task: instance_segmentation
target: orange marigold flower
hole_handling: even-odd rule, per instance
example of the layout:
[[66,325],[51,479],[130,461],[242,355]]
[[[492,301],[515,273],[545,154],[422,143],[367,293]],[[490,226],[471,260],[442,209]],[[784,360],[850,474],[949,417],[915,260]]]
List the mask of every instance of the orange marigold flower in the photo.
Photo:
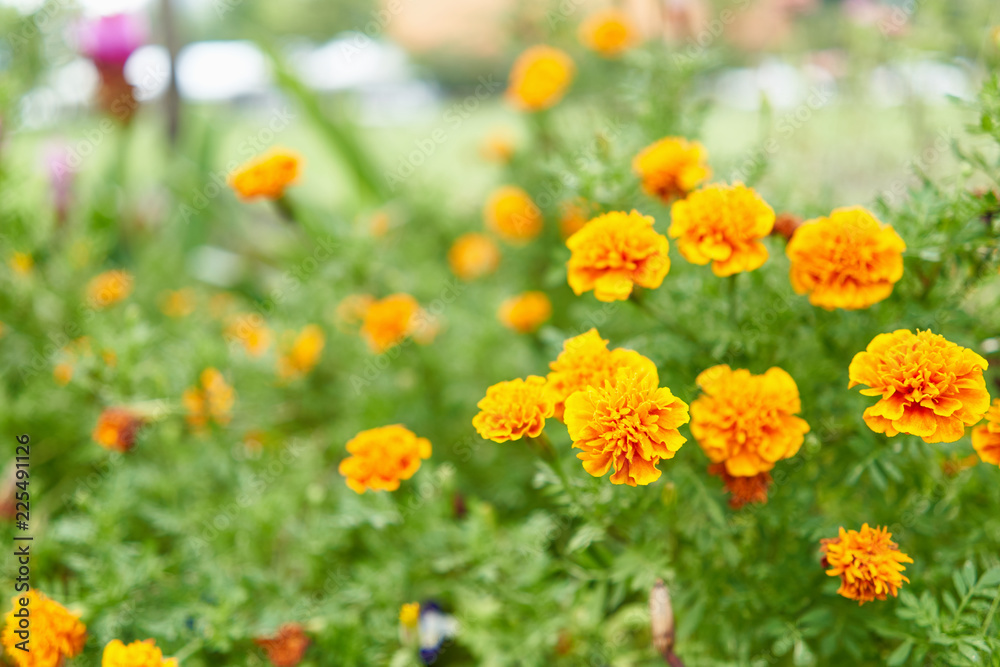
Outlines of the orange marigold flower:
[[282,624],[274,637],[259,637],[253,642],[264,649],[271,664],[277,667],[296,667],[302,660],[310,642],[301,625],[297,623]]
[[365,314],[361,332],[372,350],[377,353],[382,353],[400,343],[407,336],[413,332],[420,309],[419,305],[415,298],[407,294],[401,293],[388,296],[371,304]]
[[597,211],[598,207],[582,198],[577,198],[564,201],[560,206],[560,233],[563,238],[567,239],[581,229],[594,215]]
[[605,381],[613,378],[619,369],[637,368],[648,374],[657,375],[657,370],[652,361],[635,351],[621,348],[613,350],[608,350],[608,340],[602,338],[596,329],[592,328],[585,333],[566,340],[557,359],[549,364],[550,372],[547,377],[546,392],[555,405],[554,416],[562,421],[564,414],[565,400],[574,393],[590,387],[601,388]]
[[453,273],[462,280],[470,281],[492,273],[497,269],[501,255],[497,245],[488,235],[477,233],[468,233],[459,237],[453,244],[448,253],[448,262]]
[[981,459],[987,463],[1000,466],[1000,399],[996,399],[985,415],[986,421],[974,428],[972,432],[972,444]]
[[794,456],[801,446],[810,426],[802,419],[795,416],[802,408],[796,383],[790,375],[776,366],[759,376],[743,369],[731,370],[728,365],[717,365],[702,372],[695,380],[704,393],[691,404],[691,433],[714,464],[723,462],[729,476],[750,477],[773,469],[776,461]]
[[194,311],[196,298],[196,294],[194,290],[190,288],[183,288],[176,291],[168,291],[163,293],[160,298],[160,309],[163,314],[172,318],[180,318],[188,316]]
[[643,190],[650,195],[658,198],[665,202],[669,202],[676,198],[685,196],[710,177],[712,172],[706,163],[707,152],[701,143],[678,137],[667,137],[657,141],[644,149],[634,157],[632,164],[633,171],[641,178]]
[[521,244],[533,239],[541,233],[543,226],[543,218],[541,212],[527,193],[519,187],[507,185],[496,189],[489,197],[484,208],[484,217],[487,228],[494,232],[510,243]]
[[238,342],[251,357],[259,357],[266,353],[271,345],[273,337],[271,331],[266,325],[262,316],[254,313],[246,313],[233,317],[224,334],[230,343]]
[[100,274],[93,278],[87,285],[87,300],[90,307],[96,310],[100,310],[113,305],[127,298],[133,290],[134,282],[132,275],[125,271],[119,270],[112,270]]
[[410,479],[420,467],[422,459],[430,458],[432,450],[429,440],[417,437],[414,433],[401,425],[392,425],[362,431],[347,443],[346,450],[353,455],[341,461],[338,472],[346,478],[347,485],[357,493],[364,493],[366,489],[394,491],[399,488],[400,480]]
[[774,210],[752,189],[738,183],[731,186],[712,185],[692,193],[685,199],[674,203],[671,210],[672,220],[668,233],[671,238],[678,238],[678,249],[688,261],[701,265],[711,262],[714,274],[721,277],[759,268],[768,258],[768,250],[760,240],[771,232],[775,218]]
[[870,342],[865,351],[856,354],[849,367],[849,388],[862,384],[871,388],[860,390],[865,396],[881,396],[879,401],[865,410],[863,417],[867,425],[874,431],[891,437],[903,433],[919,436],[927,443],[954,442],[963,437],[965,426],[975,425],[989,409],[990,399],[983,375],[989,364],[983,357],[928,330],[915,333],[902,329],[889,334],[879,334]]
[[565,242],[573,254],[567,264],[569,285],[577,296],[592,289],[597,300],[608,302],[628,299],[635,284],[652,289],[659,287],[670,268],[667,238],[653,230],[654,219],[634,210],[630,213],[610,212],[593,219]]
[[488,388],[485,397],[476,404],[480,411],[473,419],[472,424],[481,437],[500,443],[512,440],[518,440],[525,436],[532,438],[538,437],[543,431],[546,419],[553,416],[554,404],[544,391],[546,383],[545,378],[538,376],[529,376],[525,379],[518,379],[498,383]]
[[840,529],[838,538],[821,539],[821,549],[824,554],[823,565],[830,568],[825,574],[840,577],[842,583],[837,593],[849,599],[858,600],[860,605],[875,599],[886,600],[887,594],[896,595],[903,582],[910,582],[902,573],[905,569],[904,563],[914,563],[911,558],[899,550],[897,545],[891,541],[891,535],[886,528],[870,528],[866,522],[859,531]]
[[124,453],[130,451],[134,446],[139,431],[144,424],[144,418],[127,409],[114,407],[105,409],[101,414],[92,434],[92,438],[99,444],[107,449]]
[[221,372],[214,368],[208,367],[200,374],[200,386],[191,387],[185,391],[182,397],[182,402],[188,413],[186,419],[191,426],[197,429],[204,428],[211,420],[220,425],[227,425],[231,419],[231,411],[235,401],[235,393],[231,386],[227,384]]
[[14,252],[9,261],[9,265],[14,273],[20,276],[24,276],[30,273],[34,265],[34,260],[30,254],[22,252]]
[[283,354],[278,359],[278,373],[281,378],[288,379],[302,376],[309,373],[318,362],[325,344],[325,335],[321,328],[314,324],[305,326],[294,338]]
[[57,384],[61,386],[65,386],[71,381],[74,374],[74,366],[70,363],[63,362],[56,365],[53,369],[53,377]]
[[[3,630],[0,636],[7,658],[18,667],[62,667],[65,658],[71,658],[82,652],[86,638],[86,629],[76,613],[71,612],[61,605],[35,589],[30,589],[26,592],[17,594],[12,599],[13,608],[7,615]],[[29,629],[20,622],[30,614],[30,651],[19,650],[16,646],[28,638],[23,634]]]
[[165,659],[160,648],[156,647],[153,638],[142,641],[134,641],[127,645],[115,638],[106,645],[103,653],[101,667],[178,667],[178,660],[174,658]]
[[525,50],[516,60],[510,73],[506,97],[513,106],[524,111],[538,111],[552,107],[563,97],[575,74],[575,67],[571,58],[564,51],[545,45],[538,45]]
[[656,466],[662,459],[671,459],[686,440],[677,429],[689,421],[688,405],[673,395],[668,388],[658,388],[658,376],[641,365],[620,369],[613,378],[605,380],[600,387],[590,386],[566,398],[564,419],[575,448],[584,450],[576,456],[582,460],[584,469],[593,476],[601,477],[613,466],[615,471],[610,478],[613,484],[647,485],[657,480],[662,473]]
[[229,178],[229,183],[242,199],[247,200],[259,197],[270,199],[280,199],[284,194],[285,188],[296,181],[300,173],[301,159],[299,155],[286,149],[274,148],[239,167]]
[[902,253],[907,246],[891,226],[882,223],[862,207],[836,209],[829,217],[808,221],[796,229],[786,248],[786,253],[791,261],[790,278],[793,287],[798,294],[809,294],[810,303],[828,310],[839,308],[852,310],[866,308],[888,297],[894,285],[903,276],[903,262]]
[[615,57],[632,47],[637,41],[637,31],[626,13],[616,8],[608,8],[591,13],[581,24],[579,30],[579,37],[582,44],[602,56],[610,58]]
[[500,322],[509,328],[520,333],[532,333],[551,317],[551,302],[545,293],[540,291],[528,291],[516,296],[506,299],[499,308],[498,315]]
[[340,330],[345,331],[350,331],[355,330],[362,323],[369,308],[376,300],[371,294],[352,294],[341,300],[336,307],[334,317]]
[[734,476],[728,473],[724,463],[714,463],[709,466],[708,470],[709,474],[720,477],[723,482],[725,490],[730,494],[729,505],[731,509],[738,510],[748,504],[766,504],[768,497],[768,490],[774,481],[769,472],[762,472],[752,476]]

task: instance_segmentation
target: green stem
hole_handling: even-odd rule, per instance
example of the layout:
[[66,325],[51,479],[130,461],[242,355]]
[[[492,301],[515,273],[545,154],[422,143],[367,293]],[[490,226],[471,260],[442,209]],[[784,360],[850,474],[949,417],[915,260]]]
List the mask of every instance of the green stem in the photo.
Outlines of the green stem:
[[638,289],[634,289],[628,300],[649,317],[663,325],[669,333],[676,335],[696,345],[701,345],[702,342],[685,330],[669,322],[669,318],[663,313],[649,304],[642,291]]
[[740,323],[739,318],[738,287],[737,282],[739,274],[735,274],[727,278],[728,287],[729,309],[729,318],[738,332]]
[[579,503],[575,488],[570,484],[570,481],[561,463],[560,457],[553,447],[547,435],[543,431],[538,437],[532,438],[528,438],[531,443],[536,449],[542,459],[549,463],[551,467],[560,479],[569,496],[574,505],[579,505]]
[[1000,603],[1000,586],[998,586],[997,592],[993,600],[981,630],[981,635],[985,637],[992,623],[993,617]]

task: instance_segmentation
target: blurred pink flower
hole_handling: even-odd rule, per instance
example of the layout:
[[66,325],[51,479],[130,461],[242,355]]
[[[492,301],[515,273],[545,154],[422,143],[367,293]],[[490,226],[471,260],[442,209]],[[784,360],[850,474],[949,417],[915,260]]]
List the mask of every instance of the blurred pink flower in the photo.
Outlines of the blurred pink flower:
[[131,54],[146,42],[147,32],[145,23],[139,16],[130,14],[115,14],[86,21],[79,26],[78,38],[80,52],[90,58],[99,66],[123,66]]
[[56,214],[57,221],[61,224],[66,220],[71,200],[74,172],[69,163],[73,156],[69,145],[62,141],[53,141],[46,146],[43,157],[45,171],[48,177],[51,193],[52,201]]

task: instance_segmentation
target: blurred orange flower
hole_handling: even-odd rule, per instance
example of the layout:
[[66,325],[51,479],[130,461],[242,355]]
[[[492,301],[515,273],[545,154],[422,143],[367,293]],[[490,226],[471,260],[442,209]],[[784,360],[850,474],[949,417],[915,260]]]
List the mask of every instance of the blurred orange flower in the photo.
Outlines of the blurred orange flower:
[[104,410],[99,417],[97,424],[92,434],[92,438],[99,444],[107,449],[124,453],[129,451],[134,447],[136,438],[144,422],[142,417],[125,408],[112,407]]
[[343,331],[350,331],[354,330],[361,325],[370,306],[375,302],[375,298],[369,294],[352,294],[344,298],[338,303],[334,315],[338,328]]
[[587,201],[581,197],[564,201],[560,206],[560,232],[563,238],[567,239],[581,229],[594,215],[598,209],[596,205]]
[[302,329],[283,353],[279,356],[277,364],[278,374],[282,379],[290,379],[302,376],[309,373],[317,364],[325,344],[325,335],[321,328],[313,323]]
[[731,186],[711,185],[692,193],[685,199],[674,203],[672,207],[672,221],[668,233],[671,238],[678,238],[678,249],[689,262],[702,265],[712,262],[712,269],[715,275],[722,277],[759,268],[768,258],[767,247],[759,240],[770,234],[775,218],[774,210],[752,189],[738,183]]
[[678,137],[667,137],[657,141],[645,148],[634,157],[632,164],[633,171],[641,178],[643,190],[648,194],[668,203],[678,197],[684,197],[710,176],[712,172],[706,163],[707,152],[701,143]]
[[162,313],[168,317],[177,318],[185,317],[189,315],[194,311],[196,298],[196,292],[190,288],[184,288],[174,291],[167,291],[162,294],[160,298],[160,308]]
[[30,273],[34,265],[34,260],[30,254],[22,252],[14,252],[9,261],[9,265],[14,273],[20,276],[24,276]]
[[361,333],[375,353],[382,353],[392,348],[413,332],[420,307],[416,299],[404,292],[388,296],[371,304],[365,313]]
[[507,132],[496,130],[489,133],[484,139],[480,147],[480,153],[485,160],[492,162],[503,164],[509,163],[515,151],[513,141]]
[[582,44],[592,50],[605,57],[616,57],[637,43],[638,33],[627,14],[622,10],[615,8],[608,8],[591,13],[581,24],[579,30],[579,37]]
[[543,227],[543,218],[541,212],[527,193],[519,187],[507,185],[496,189],[489,197],[484,208],[484,218],[487,228],[501,236],[505,241],[515,244],[526,243],[539,235]]
[[796,415],[802,410],[799,393],[794,379],[782,369],[773,367],[760,376],[743,369],[731,370],[728,365],[717,365],[700,373],[696,381],[704,393],[691,404],[691,433],[711,460],[725,465],[726,473],[736,477],[751,477],[773,469],[776,461],[794,456],[801,446],[810,426]]
[[227,425],[231,419],[231,411],[235,401],[235,393],[232,387],[228,385],[223,375],[217,369],[210,367],[202,371],[200,378],[200,385],[186,389],[182,396],[182,402],[188,413],[186,419],[189,424],[196,429],[202,429],[211,421],[220,425]]
[[769,472],[762,472],[752,476],[734,476],[728,473],[724,464],[720,463],[714,463],[709,466],[708,470],[709,474],[720,477],[723,482],[725,490],[730,494],[729,505],[732,509],[737,510],[748,504],[766,504],[768,497],[768,490],[774,481]]
[[100,310],[113,305],[127,298],[133,290],[134,280],[130,273],[120,270],[111,270],[95,276],[87,285],[87,300],[90,307],[96,310]]
[[525,50],[516,60],[510,72],[506,98],[516,108],[526,111],[537,111],[547,109],[553,106],[563,97],[575,74],[575,66],[571,58],[562,50],[544,45],[538,45]]
[[791,261],[790,279],[794,290],[800,294],[808,293],[810,303],[828,310],[867,308],[891,295],[894,285],[903,275],[903,253],[907,246],[891,226],[883,224],[862,207],[836,209],[829,217],[808,221],[796,229],[786,248],[786,253]]
[[179,661],[175,658],[165,659],[160,648],[156,647],[153,638],[142,641],[134,641],[127,645],[115,638],[106,645],[103,653],[101,667],[177,667]]
[[670,268],[667,238],[653,230],[654,219],[634,211],[627,213],[614,211],[604,214],[590,221],[579,231],[567,240],[566,244],[572,254],[568,264],[568,284],[577,296],[592,289],[597,300],[608,302],[628,299],[635,284],[652,289],[659,287]]
[[301,625],[297,623],[286,623],[279,627],[275,636],[254,638],[254,643],[262,647],[265,651],[269,660],[274,667],[296,667],[302,660],[310,644],[309,639]]
[[871,387],[860,392],[867,396],[881,396],[879,401],[865,410],[863,417],[867,425],[875,432],[893,436],[903,433],[919,436],[927,443],[954,442],[963,437],[965,427],[978,423],[991,405],[983,374],[989,365],[983,357],[928,330],[915,333],[901,329],[889,334],[879,334],[870,342],[865,351],[856,354],[849,367],[849,388],[860,384]]
[[474,418],[472,423],[479,435],[485,439],[500,443],[512,440],[518,440],[525,436],[532,438],[538,437],[543,431],[546,419],[552,416],[554,407],[552,401],[544,395],[545,379],[539,376],[529,376],[525,379],[518,379],[498,383],[488,388],[485,397],[476,404],[480,411]]
[[238,342],[251,357],[259,357],[266,353],[271,345],[273,336],[271,331],[266,325],[261,315],[254,313],[245,313],[233,317],[225,333],[226,339],[230,342]]
[[448,256],[449,265],[453,273],[462,280],[470,281],[492,273],[497,269],[501,255],[497,244],[487,235],[473,232],[462,235],[454,242],[449,251]]
[[[65,659],[74,657],[82,652],[86,639],[86,628],[79,618],[79,614],[72,612],[33,588],[12,597],[13,609],[7,614],[4,627],[0,636],[8,660],[18,667],[59,667],[64,664]],[[16,633],[27,631],[18,624],[21,618],[30,618],[30,639]],[[20,650],[16,645],[27,640],[30,651]],[[27,605],[20,604],[21,599],[26,599]]]
[[242,199],[247,200],[259,197],[270,199],[280,199],[284,194],[285,188],[295,182],[299,175],[301,167],[301,159],[299,155],[289,150],[281,148],[274,148],[240,166],[229,178],[230,185]]
[[419,438],[412,432],[401,425],[392,425],[362,431],[347,443],[346,450],[353,455],[341,461],[338,472],[346,478],[347,485],[357,493],[364,493],[368,489],[375,491],[384,490],[393,491],[399,488],[400,480],[410,479],[421,466],[421,460],[429,458],[432,452],[431,443],[425,438]]
[[1000,398],[993,400],[992,405],[985,415],[986,421],[974,428],[972,432],[972,444],[981,459],[987,463],[1000,466]]
[[824,567],[830,567],[826,575],[841,577],[841,585],[837,593],[848,599],[858,600],[859,605],[876,599],[885,600],[888,593],[895,597],[903,582],[910,582],[902,573],[905,569],[904,563],[914,563],[909,556],[898,550],[898,546],[890,540],[892,535],[884,528],[870,528],[866,522],[859,531],[840,529],[838,538],[821,539],[821,549],[824,554]]
[[532,333],[551,317],[551,302],[545,293],[540,291],[528,291],[516,296],[506,299],[501,305],[498,311],[498,318],[504,326],[520,333]]
[[584,469],[593,476],[601,477],[613,466],[615,471],[610,478],[613,484],[647,485],[657,480],[662,473],[656,466],[662,459],[671,459],[686,440],[677,429],[689,421],[688,405],[674,396],[668,388],[658,388],[658,377],[641,363],[631,367],[618,370],[613,378],[605,380],[600,387],[590,386],[566,398],[564,419],[574,448],[584,450],[576,456],[582,460]]

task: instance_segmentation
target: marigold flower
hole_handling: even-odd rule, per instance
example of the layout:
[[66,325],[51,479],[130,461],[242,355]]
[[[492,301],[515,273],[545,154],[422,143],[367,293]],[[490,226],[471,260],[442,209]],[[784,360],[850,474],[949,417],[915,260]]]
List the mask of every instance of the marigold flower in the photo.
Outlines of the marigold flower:
[[616,8],[609,8],[594,12],[581,23],[579,30],[579,38],[582,44],[588,48],[607,58],[616,57],[634,45],[637,40],[637,31],[626,13]]
[[752,476],[734,476],[728,473],[724,463],[714,463],[709,466],[708,470],[709,474],[717,476],[722,480],[726,492],[730,494],[729,505],[731,509],[738,510],[748,504],[766,504],[768,497],[768,490],[774,481],[769,472],[762,472]]
[[572,254],[567,264],[569,285],[577,296],[592,289],[597,300],[606,302],[629,299],[635,284],[652,289],[659,287],[670,268],[667,238],[653,230],[654,219],[634,210],[629,213],[609,212],[591,220],[579,231],[567,240],[566,244]]
[[[86,629],[76,613],[71,612],[61,605],[35,589],[30,589],[26,592],[17,594],[12,599],[13,609],[7,614],[4,627],[0,636],[7,658],[18,667],[61,667],[65,658],[71,658],[82,652],[86,638]],[[30,642],[24,634],[29,628],[21,622],[30,615]],[[16,648],[19,644],[31,649],[27,651]],[[22,600],[28,604],[22,605]]]
[[124,453],[130,451],[134,446],[139,431],[144,424],[144,418],[127,409],[114,407],[105,409],[101,414],[92,434],[92,438],[99,444],[107,449]]
[[314,324],[305,326],[292,341],[290,346],[278,359],[278,373],[281,378],[288,379],[302,376],[309,373],[318,362],[325,344],[325,335],[321,328]]
[[341,461],[338,472],[346,478],[347,485],[357,493],[364,493],[368,489],[375,491],[384,490],[393,491],[399,488],[400,480],[410,479],[420,467],[422,459],[430,458],[432,451],[431,443],[425,438],[420,438],[402,425],[392,425],[362,431],[347,443],[346,450],[353,455]]
[[601,477],[613,466],[615,471],[610,478],[613,484],[647,485],[657,480],[662,473],[656,466],[662,459],[671,459],[686,440],[677,429],[689,421],[688,405],[673,395],[668,388],[658,388],[658,376],[640,363],[633,367],[621,369],[599,387],[590,386],[569,396],[565,402],[564,419],[575,448],[583,450],[576,456],[582,460],[584,469],[593,476]]
[[840,308],[853,310],[867,308],[889,296],[895,283],[902,277],[904,242],[890,225],[883,224],[862,207],[835,209],[829,217],[808,221],[796,229],[786,248],[786,253],[791,261],[790,279],[793,287],[798,294],[809,294],[810,303],[828,310]]
[[419,602],[413,602],[411,603],[404,603],[401,607],[399,617],[400,622],[403,626],[412,630],[416,628],[419,622],[420,606]]
[[544,45],[538,45],[525,50],[513,64],[505,97],[514,107],[526,111],[538,111],[552,107],[563,97],[575,74],[575,66],[571,58],[562,50]]
[[738,183],[731,186],[711,185],[692,193],[685,199],[674,203],[672,207],[672,221],[668,233],[671,238],[678,238],[678,249],[688,261],[701,265],[711,262],[714,274],[721,277],[759,268],[768,259],[768,250],[760,240],[771,232],[775,218],[774,210],[752,189]]
[[506,299],[501,305],[498,311],[498,318],[504,326],[520,333],[532,333],[551,317],[551,302],[545,293],[540,291],[528,291],[516,296]]
[[223,375],[217,369],[211,367],[204,369],[200,376],[200,385],[185,390],[182,397],[182,402],[188,413],[186,419],[191,426],[197,429],[203,428],[211,421],[220,425],[227,425],[231,419],[231,411],[235,401],[235,393],[231,386],[227,384]]
[[905,569],[904,563],[914,563],[909,556],[898,550],[898,546],[890,540],[892,535],[884,528],[871,529],[866,522],[859,531],[840,529],[838,538],[821,539],[821,549],[825,555],[823,562],[824,567],[831,567],[825,574],[840,577],[842,583],[837,593],[849,599],[858,600],[860,605],[875,599],[886,600],[887,594],[896,595],[903,582],[910,582],[902,573]]
[[299,155],[286,149],[274,148],[241,166],[229,177],[229,183],[242,199],[247,200],[262,197],[269,199],[280,199],[284,194],[285,188],[295,182],[299,175],[302,160]]
[[608,340],[602,338],[594,327],[585,333],[566,340],[557,359],[549,364],[550,371],[547,377],[546,393],[555,404],[554,416],[562,421],[564,413],[565,400],[574,393],[590,387],[601,388],[605,381],[613,378],[619,369],[638,369],[647,374],[657,375],[657,370],[652,361],[635,351],[621,348],[613,350],[608,349]]
[[363,321],[368,309],[376,300],[371,294],[352,294],[341,300],[336,307],[334,317],[338,325],[338,329],[345,331],[350,331],[355,330]]
[[880,401],[866,409],[863,416],[866,423],[874,432],[883,433],[890,437],[903,433],[919,436],[927,443],[954,442],[964,436],[964,427],[976,424],[989,409],[990,398],[982,375],[989,365],[985,359],[971,350],[947,341],[944,337],[927,330],[914,334],[908,330],[901,329],[889,334],[879,334],[870,342],[865,351],[856,354],[849,367],[849,389],[859,384],[871,387],[860,391],[865,396],[881,396]]
[[523,244],[535,238],[541,233],[543,226],[543,218],[541,212],[525,191],[519,187],[507,185],[496,189],[489,197],[484,208],[484,217],[487,228],[499,235],[506,241],[513,244]]
[[453,244],[448,253],[448,262],[453,273],[462,280],[470,281],[492,273],[497,269],[501,255],[497,245],[488,235],[477,233],[468,233],[459,237]]
[[582,198],[576,198],[562,202],[560,206],[560,233],[563,238],[567,239],[581,229],[594,215],[598,209],[596,205],[587,201]]
[[400,343],[407,336],[413,332],[420,308],[417,300],[408,294],[400,293],[388,296],[371,304],[365,314],[361,332],[372,350],[377,353],[382,353]]
[[9,265],[14,273],[21,276],[24,276],[30,273],[34,265],[34,260],[30,254],[22,252],[14,252],[9,261]]
[[972,444],[981,459],[987,463],[1000,466],[1000,399],[995,399],[985,415],[986,421],[974,428],[972,432]]
[[275,636],[256,638],[253,642],[264,649],[271,664],[277,667],[296,667],[303,659],[304,655],[310,644],[310,640],[299,623],[287,623],[279,627]]
[[801,409],[799,393],[793,377],[776,366],[759,376],[743,369],[731,370],[728,365],[718,365],[701,372],[696,381],[704,393],[691,404],[691,432],[713,463],[724,463],[727,474],[738,477],[750,477],[773,469],[776,461],[794,456],[801,446],[810,426],[802,419],[795,416]]
[[53,377],[57,384],[64,386],[68,384],[72,379],[75,370],[72,364],[63,362],[56,365],[53,369]]
[[701,143],[678,137],[667,137],[657,141],[644,149],[634,157],[632,164],[633,171],[641,178],[643,190],[650,195],[658,198],[665,202],[669,202],[676,198],[685,196],[710,177],[712,172],[706,163],[707,152]]
[[472,423],[479,435],[485,439],[500,443],[512,440],[518,440],[525,436],[532,438],[538,437],[543,431],[546,419],[553,416],[554,404],[544,391],[546,383],[545,378],[531,375],[524,379],[518,379],[498,383],[488,388],[485,397],[476,404],[481,411],[474,417]]
[[160,648],[156,647],[153,638],[142,641],[134,641],[127,645],[115,638],[106,645],[103,653],[101,667],[178,667],[178,660],[174,658],[165,659]]
[[273,336],[271,331],[266,325],[263,319],[260,315],[252,313],[244,313],[233,318],[226,330],[225,335],[229,342],[238,342],[251,357],[259,357],[266,353],[271,345]]
[[93,278],[87,285],[87,300],[90,307],[96,310],[100,310],[113,305],[127,298],[133,290],[134,282],[132,275],[125,271],[119,270],[112,270],[100,274]]

